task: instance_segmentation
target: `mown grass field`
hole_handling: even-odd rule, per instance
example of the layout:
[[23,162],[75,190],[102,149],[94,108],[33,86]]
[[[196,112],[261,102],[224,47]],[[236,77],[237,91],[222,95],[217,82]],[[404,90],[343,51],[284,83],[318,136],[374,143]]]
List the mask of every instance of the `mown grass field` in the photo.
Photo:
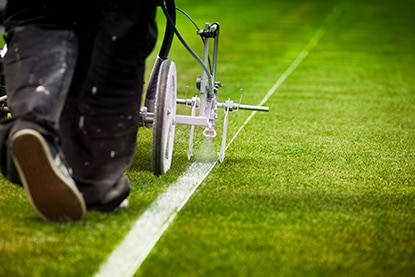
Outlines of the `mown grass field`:
[[[205,21],[221,23],[221,33],[218,78],[225,86],[218,92],[222,102],[230,97],[237,102],[241,87],[244,91],[243,103],[257,105],[293,63],[319,30],[324,30],[324,34],[268,101],[270,113],[256,113],[229,147],[224,163],[216,166],[162,237],[136,274],[140,276],[415,276],[415,2],[409,0],[319,1],[294,0],[290,1],[261,0],[255,1],[201,1],[177,0],[177,5],[189,13],[201,27]],[[0,179],[0,276],[92,276],[127,232],[133,223],[160,194],[183,173],[192,161],[187,160],[188,127],[178,126],[176,131],[175,150],[172,169],[165,175],[156,178],[151,171],[151,129],[140,129],[136,156],[128,175],[133,185],[129,209],[112,214],[88,213],[84,221],[69,225],[57,225],[42,221],[31,208],[23,190]],[[195,78],[201,70],[176,40],[171,55],[177,66],[180,98],[184,96],[187,85],[192,96]],[[201,44],[192,25],[179,15],[178,25],[183,35],[197,52],[201,50]],[[229,137],[234,135],[251,113],[240,111],[230,116]],[[150,70],[154,57],[154,52],[149,61]]]

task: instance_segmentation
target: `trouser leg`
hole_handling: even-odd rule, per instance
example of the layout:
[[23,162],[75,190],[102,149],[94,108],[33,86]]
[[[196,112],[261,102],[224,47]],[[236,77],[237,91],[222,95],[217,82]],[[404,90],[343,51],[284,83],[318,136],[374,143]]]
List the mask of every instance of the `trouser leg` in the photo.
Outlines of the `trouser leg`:
[[110,210],[129,195],[130,187],[124,175],[131,163],[135,150],[138,128],[139,112],[143,83],[145,58],[154,45],[155,37],[151,36],[149,26],[153,23],[155,7],[144,1],[126,1],[121,4],[115,2],[103,8],[103,18],[98,27],[96,35],[92,41],[90,60],[86,77],[82,82],[82,91],[77,91],[78,84],[74,84],[61,121],[62,127],[63,149],[68,162],[73,170],[73,176],[83,194],[89,209]]
[[17,131],[26,128],[34,129],[50,139],[57,141],[60,117],[69,88],[77,55],[77,40],[73,32],[68,30],[61,31],[34,25],[28,26],[17,26],[8,33],[8,51],[4,59],[6,86],[7,84],[8,106],[14,116],[0,124],[0,146],[1,168],[3,175],[14,183],[21,183],[12,162],[7,144],[9,137]]

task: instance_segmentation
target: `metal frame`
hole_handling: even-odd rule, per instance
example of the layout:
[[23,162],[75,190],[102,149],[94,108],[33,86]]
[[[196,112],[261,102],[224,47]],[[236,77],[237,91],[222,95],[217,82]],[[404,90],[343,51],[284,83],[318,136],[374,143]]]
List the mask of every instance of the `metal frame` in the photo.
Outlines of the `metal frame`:
[[[202,39],[203,43],[203,59],[199,58],[186,43],[175,26],[176,13],[174,0],[165,0],[165,5],[161,6],[167,19],[167,23],[166,32],[171,32],[164,36],[163,45],[171,45],[171,41],[174,37],[170,34],[174,32],[183,45],[202,67],[202,75],[197,77],[196,86],[200,97],[196,95],[190,99],[177,99],[175,103],[185,105],[191,107],[191,115],[176,115],[174,124],[183,124],[190,125],[188,156],[189,160],[194,154],[193,143],[195,126],[200,126],[205,128],[202,134],[205,139],[214,139],[217,135],[215,128],[215,123],[218,117],[217,108],[223,108],[225,112],[223,127],[221,147],[219,155],[219,160],[223,162],[225,155],[227,130],[228,126],[228,117],[230,112],[240,110],[269,111],[269,107],[237,104],[230,99],[222,103],[218,102],[218,90],[223,86],[216,78],[218,59],[220,28],[219,23],[206,23],[203,29],[199,29],[197,33]],[[152,123],[153,114],[149,112],[153,108],[148,106],[141,111],[144,124]],[[157,79],[152,75],[158,72],[157,65],[165,59],[168,59],[166,53],[161,53],[165,56],[159,55],[152,72],[151,80]],[[152,97],[152,91],[147,91],[146,97]],[[154,87],[150,81],[149,86],[150,90]],[[210,51],[213,39],[213,50]],[[146,103],[151,102],[146,99]],[[209,59],[212,54],[212,60]]]

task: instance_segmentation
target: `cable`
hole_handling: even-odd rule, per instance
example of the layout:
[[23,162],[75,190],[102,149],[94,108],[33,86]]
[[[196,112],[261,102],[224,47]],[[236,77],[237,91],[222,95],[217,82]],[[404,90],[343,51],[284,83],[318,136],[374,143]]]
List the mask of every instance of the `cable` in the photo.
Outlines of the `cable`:
[[180,8],[176,7],[177,12],[178,11],[188,18],[195,27],[197,30],[198,32],[200,29],[196,23],[189,14],[188,14],[183,10]]
[[[212,75],[209,70],[204,63],[200,58],[191,48],[186,42],[176,27],[173,20],[164,5],[161,6],[161,7],[167,19],[169,24],[171,24],[171,25],[174,30],[174,32],[183,45],[186,49],[196,60],[202,67],[202,69],[206,72],[208,76],[209,82],[211,82]],[[192,22],[194,22],[193,19]]]

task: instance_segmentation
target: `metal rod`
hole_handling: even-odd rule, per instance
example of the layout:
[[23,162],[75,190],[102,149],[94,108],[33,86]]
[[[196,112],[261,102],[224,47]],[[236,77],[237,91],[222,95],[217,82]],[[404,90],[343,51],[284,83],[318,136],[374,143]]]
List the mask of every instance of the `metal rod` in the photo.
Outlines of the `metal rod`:
[[207,117],[199,116],[192,116],[176,115],[175,120],[176,123],[179,124],[183,124],[201,126],[205,126],[205,128],[208,124],[208,119]]
[[[231,110],[239,110],[237,109],[244,110],[253,110],[257,111],[268,112],[269,111],[269,107],[261,106],[250,105],[238,104],[233,104],[233,106],[229,108],[231,108]],[[187,99],[176,99],[176,103],[178,104],[191,105],[192,101],[193,100]],[[222,108],[228,108],[226,103],[217,103],[217,107]]]
[[[261,106],[248,105],[240,104],[235,104],[231,107],[231,110],[250,110],[267,112],[269,111],[269,107]],[[224,103],[219,103],[216,105],[220,108],[228,108],[226,104]]]
[[216,80],[216,76],[218,57],[219,39],[219,24],[217,23],[215,23],[211,26],[214,26],[216,34],[215,38],[214,39],[213,57],[212,66],[212,71],[213,79]]

